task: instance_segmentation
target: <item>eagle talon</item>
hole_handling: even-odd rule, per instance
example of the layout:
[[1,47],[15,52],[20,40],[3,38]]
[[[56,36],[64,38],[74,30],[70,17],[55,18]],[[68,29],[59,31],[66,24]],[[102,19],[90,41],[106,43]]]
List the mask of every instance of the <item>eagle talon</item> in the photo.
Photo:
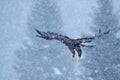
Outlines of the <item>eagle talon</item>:
[[78,57],[78,61],[80,61],[80,57]]
[[75,60],[75,58],[73,56],[72,59],[73,63]]

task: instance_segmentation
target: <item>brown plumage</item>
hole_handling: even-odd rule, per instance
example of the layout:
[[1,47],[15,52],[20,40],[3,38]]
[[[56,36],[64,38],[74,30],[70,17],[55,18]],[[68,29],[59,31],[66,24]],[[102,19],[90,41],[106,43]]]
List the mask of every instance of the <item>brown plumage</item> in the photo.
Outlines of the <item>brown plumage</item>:
[[75,53],[75,49],[77,51],[78,55],[78,60],[79,62],[82,53],[81,48],[82,47],[90,47],[90,48],[94,46],[90,45],[84,45],[81,43],[85,43],[90,42],[96,37],[89,37],[74,39],[72,39],[66,36],[51,32],[43,32],[36,29],[36,30],[39,35],[36,36],[42,38],[43,38],[47,40],[54,40],[52,39],[60,41],[67,46],[70,51],[71,51],[72,55],[72,59],[74,62]]

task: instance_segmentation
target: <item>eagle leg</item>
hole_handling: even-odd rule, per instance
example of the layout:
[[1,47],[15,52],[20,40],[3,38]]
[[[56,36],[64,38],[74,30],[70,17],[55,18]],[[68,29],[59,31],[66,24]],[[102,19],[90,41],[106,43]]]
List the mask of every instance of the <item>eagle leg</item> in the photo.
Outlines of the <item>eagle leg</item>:
[[69,47],[68,47],[72,54],[72,61],[76,60],[75,59],[75,50],[73,48]]
[[82,51],[80,48],[81,47],[76,47],[76,51],[78,52],[78,60],[79,62],[81,57]]
[[76,60],[75,59],[75,51],[73,51],[72,54],[72,61]]

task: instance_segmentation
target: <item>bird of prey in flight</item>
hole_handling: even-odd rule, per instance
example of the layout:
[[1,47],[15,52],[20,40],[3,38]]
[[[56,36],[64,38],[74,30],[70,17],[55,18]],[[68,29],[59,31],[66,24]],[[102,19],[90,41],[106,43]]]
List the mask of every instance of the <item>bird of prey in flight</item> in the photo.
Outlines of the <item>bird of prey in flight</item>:
[[87,37],[75,39],[72,39],[67,36],[52,32],[46,32],[40,31],[37,29],[35,29],[38,34],[37,37],[38,37],[48,40],[56,40],[60,41],[67,46],[70,51],[71,51],[72,55],[72,59],[74,62],[75,58],[75,49],[77,51],[78,55],[78,61],[80,61],[81,55],[82,53],[81,48],[84,47],[89,47],[90,48],[94,46],[92,45],[85,45],[81,43],[88,43],[94,40],[96,38],[94,37],[99,37],[105,34],[107,34],[111,31],[110,30],[106,32],[102,33],[101,34],[101,30],[99,30],[99,34],[92,37]]

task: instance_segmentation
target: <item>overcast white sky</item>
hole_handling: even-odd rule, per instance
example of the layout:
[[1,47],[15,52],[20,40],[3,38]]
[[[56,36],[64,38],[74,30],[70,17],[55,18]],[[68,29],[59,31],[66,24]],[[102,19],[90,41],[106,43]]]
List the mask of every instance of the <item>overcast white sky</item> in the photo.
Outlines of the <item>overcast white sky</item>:
[[[20,47],[22,43],[22,41],[26,35],[25,33],[26,29],[26,25],[27,15],[29,14],[29,10],[31,6],[32,2],[31,1],[33,0],[0,0],[0,30],[2,34],[1,33],[0,44],[0,80],[16,80],[15,74],[12,73],[14,73],[12,67],[11,67],[13,62],[14,56],[13,54],[14,50]],[[89,28],[91,24],[90,19],[91,21],[92,9],[96,4],[95,5],[95,0],[59,0],[58,3],[60,7],[62,17],[64,24],[65,29],[64,30],[66,31],[67,35],[73,38],[76,38],[80,36],[80,32],[78,31],[81,31],[81,33],[90,33],[89,30]],[[119,9],[120,1],[120,0],[114,0],[115,8],[116,6],[115,11]]]

